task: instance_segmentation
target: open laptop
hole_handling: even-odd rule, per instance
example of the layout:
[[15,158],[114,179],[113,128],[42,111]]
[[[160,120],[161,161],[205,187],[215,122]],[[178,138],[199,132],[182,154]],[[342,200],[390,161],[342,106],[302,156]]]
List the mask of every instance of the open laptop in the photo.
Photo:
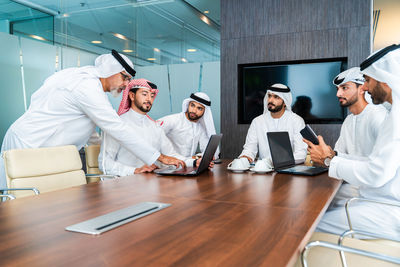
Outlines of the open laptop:
[[302,175],[314,176],[322,173],[328,171],[328,168],[310,166],[300,165],[295,165],[295,162],[291,145],[289,137],[288,132],[267,132],[267,136],[273,163],[275,171],[279,173]]
[[188,167],[185,169],[175,169],[165,168],[153,171],[156,173],[162,175],[185,176],[196,176],[208,169],[208,167],[213,158],[213,157],[222,137],[222,133],[218,135],[212,135],[210,138],[206,148],[203,154],[203,155],[202,159],[198,168]]

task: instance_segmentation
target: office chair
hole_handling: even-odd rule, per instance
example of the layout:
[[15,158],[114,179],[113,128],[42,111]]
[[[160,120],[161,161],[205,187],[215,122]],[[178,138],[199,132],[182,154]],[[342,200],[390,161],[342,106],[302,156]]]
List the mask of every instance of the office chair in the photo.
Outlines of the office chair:
[[[400,240],[381,236],[376,233],[372,233],[367,230],[357,230],[353,229],[351,221],[350,206],[352,202],[360,201],[374,203],[396,207],[400,207],[400,203],[386,202],[372,200],[360,198],[352,198],[347,201],[345,206],[349,229],[339,236],[331,234],[317,232],[313,234],[312,241],[307,244],[301,255],[301,262],[303,267],[312,266],[322,266],[326,267],[335,266],[383,266],[381,267],[398,266],[400,263]],[[364,240],[349,238],[355,235],[372,238]],[[299,260],[295,266],[301,266]]]
[[87,183],[90,183],[100,181],[100,177],[99,175],[103,173],[99,170],[98,162],[98,158],[100,151],[100,145],[88,145],[90,146],[85,146],[85,150],[86,168],[86,177]]
[[3,153],[7,184],[8,188],[0,189],[0,191],[7,192],[12,191],[16,198],[32,195],[70,187],[78,185],[86,184],[85,174],[82,169],[82,164],[78,150],[74,145],[68,146],[53,147],[29,149],[18,149],[6,151]]

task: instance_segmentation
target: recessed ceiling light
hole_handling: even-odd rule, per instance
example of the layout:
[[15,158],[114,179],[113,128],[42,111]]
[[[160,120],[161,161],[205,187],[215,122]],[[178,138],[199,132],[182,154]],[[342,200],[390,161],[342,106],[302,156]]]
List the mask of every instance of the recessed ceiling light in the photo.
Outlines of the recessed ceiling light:
[[198,50],[194,49],[187,49],[188,52],[196,52]]
[[151,61],[155,61],[157,59],[155,58],[147,58],[147,60]]
[[130,49],[124,49],[123,52],[127,53],[131,53],[134,51]]
[[205,10],[204,13],[207,14],[210,12],[207,10]]
[[183,58],[181,58],[182,63],[183,62],[187,62],[187,59]]
[[71,16],[69,14],[65,13],[61,16],[65,18]]
[[152,49],[156,52],[160,52],[160,49],[156,48]]
[[203,15],[201,15],[200,19],[204,22],[209,25],[211,24],[209,19],[205,16]]
[[125,36],[121,34],[117,33],[113,33],[114,36],[120,39],[124,40],[128,40],[129,39]]
[[99,40],[94,40],[92,41],[91,42],[91,43],[96,44],[100,44],[103,42]]
[[40,36],[34,35],[30,34],[32,35],[29,35],[30,37],[38,40],[45,41],[46,41],[46,39]]

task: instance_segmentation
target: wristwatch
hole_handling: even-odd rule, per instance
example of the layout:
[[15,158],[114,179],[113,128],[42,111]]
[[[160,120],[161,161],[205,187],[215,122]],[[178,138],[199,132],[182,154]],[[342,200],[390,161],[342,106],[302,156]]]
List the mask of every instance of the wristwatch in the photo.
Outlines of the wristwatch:
[[331,166],[330,165],[330,163],[333,157],[336,156],[337,156],[338,152],[337,154],[337,151],[334,151],[334,155],[331,156],[324,159],[324,165],[327,167]]

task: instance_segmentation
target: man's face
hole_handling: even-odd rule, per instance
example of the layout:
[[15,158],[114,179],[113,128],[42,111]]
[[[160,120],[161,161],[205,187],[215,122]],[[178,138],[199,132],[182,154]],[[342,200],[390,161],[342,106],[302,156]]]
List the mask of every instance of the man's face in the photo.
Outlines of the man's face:
[[388,98],[388,94],[384,89],[381,82],[379,82],[371,77],[366,75],[364,75],[365,81],[362,87],[362,90],[367,91],[371,96],[372,100],[374,104],[380,104],[384,103],[387,99]]
[[268,93],[268,104],[267,106],[269,111],[273,113],[275,113],[281,111],[285,106],[283,99],[281,98],[277,95],[273,93]]
[[135,92],[137,93],[129,92],[129,96],[131,100],[131,106],[134,110],[134,106],[136,107],[143,112],[146,113],[150,111],[155,97],[155,93],[146,88],[140,88]]
[[132,77],[124,71],[121,72],[113,75],[107,78],[105,78],[105,83],[106,91],[110,92],[114,97],[118,97],[118,96],[124,89],[128,84]]
[[358,98],[359,90],[357,86],[354,82],[347,82],[338,86],[337,87],[337,92],[336,96],[337,96],[341,106],[344,107],[348,107],[352,105],[358,101]]
[[198,120],[204,115],[205,109],[204,105],[198,103],[194,101],[190,101],[188,107],[187,112],[187,116],[189,120],[193,121],[197,121]]

